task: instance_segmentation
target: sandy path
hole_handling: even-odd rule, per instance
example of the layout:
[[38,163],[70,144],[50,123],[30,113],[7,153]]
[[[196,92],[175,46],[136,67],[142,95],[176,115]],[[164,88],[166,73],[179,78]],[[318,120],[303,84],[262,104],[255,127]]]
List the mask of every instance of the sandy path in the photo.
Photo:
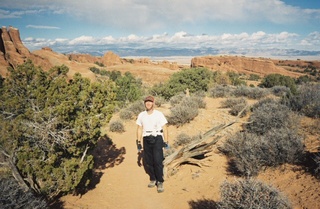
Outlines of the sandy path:
[[[214,208],[214,204],[220,200],[220,185],[226,180],[233,181],[236,177],[227,173],[228,165],[226,157],[217,151],[215,147],[206,159],[206,163],[210,166],[201,168],[193,165],[186,165],[180,166],[179,170],[176,174],[165,179],[165,192],[158,194],[156,188],[148,188],[147,186],[149,179],[142,166],[139,167],[137,161],[138,158],[135,141],[136,135],[135,133],[136,129],[135,121],[125,121],[125,133],[114,133],[104,130],[113,141],[112,152],[97,153],[99,158],[105,159],[100,170],[101,174],[95,187],[81,196],[76,196],[68,195],[61,198],[64,209],[115,209],[119,208],[124,209],[191,209]],[[281,190],[290,199],[293,204],[295,209],[316,209],[320,208],[319,181],[310,175],[289,166],[282,166],[277,169],[269,169],[261,173],[258,178],[268,183]],[[235,118],[229,114],[227,109],[220,108],[221,99],[211,99],[206,98],[207,106],[205,110],[200,110],[199,115],[190,123],[178,128],[173,127],[169,127],[169,135],[171,144],[179,133],[186,133],[191,136],[202,133],[219,124],[229,122]],[[241,127],[241,123],[230,126],[220,134],[227,136],[238,131]],[[166,114],[167,107],[162,107],[158,108]],[[109,146],[101,145],[102,149]]]
[[[125,132],[120,134],[118,133],[107,133],[112,140],[117,150],[125,150],[125,154],[123,154],[123,160],[120,164],[113,166],[106,165],[107,168],[101,170],[102,174],[100,181],[93,190],[89,191],[82,196],[66,196],[61,199],[64,203],[64,208],[68,209],[75,208],[108,208],[112,209],[117,208],[142,209],[183,209],[190,208],[190,202],[202,199],[211,199],[218,196],[220,183],[226,179],[225,166],[226,161],[225,157],[214,152],[209,158],[210,164],[205,170],[196,166],[186,165],[181,167],[178,173],[173,176],[166,178],[164,183],[165,193],[157,193],[156,188],[148,188],[149,177],[145,172],[143,166],[139,167],[137,162],[138,156],[135,142],[136,130],[135,121],[125,121]],[[195,121],[202,121],[202,123],[190,124],[185,125],[183,129],[187,131],[191,136],[207,130],[214,125],[218,124],[216,117],[220,117],[220,124],[221,120],[226,120],[227,113],[219,114],[214,110],[209,113],[203,110]],[[172,144],[175,136],[184,131],[173,127],[168,127]],[[220,101],[206,105],[210,110],[219,107]],[[164,113],[167,110],[163,109]]]

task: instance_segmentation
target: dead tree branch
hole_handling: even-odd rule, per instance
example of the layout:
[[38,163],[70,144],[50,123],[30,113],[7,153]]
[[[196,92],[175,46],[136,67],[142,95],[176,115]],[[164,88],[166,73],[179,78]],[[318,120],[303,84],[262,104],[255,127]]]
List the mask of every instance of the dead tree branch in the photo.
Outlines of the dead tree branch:
[[[196,165],[200,167],[206,165],[200,160],[196,160],[195,157],[203,156],[201,158],[205,158],[207,154],[212,151],[212,146],[215,145],[222,136],[217,136],[216,135],[225,129],[231,126],[236,123],[248,123],[240,120],[240,116],[242,113],[249,106],[246,106],[243,110],[239,112],[236,118],[232,121],[228,123],[222,124],[212,128],[202,135],[196,140],[192,141],[170,155],[166,157],[163,163],[164,164],[165,172],[168,176],[172,175],[177,172],[179,166],[186,163]],[[216,136],[211,142],[205,143],[210,138],[215,136]]]

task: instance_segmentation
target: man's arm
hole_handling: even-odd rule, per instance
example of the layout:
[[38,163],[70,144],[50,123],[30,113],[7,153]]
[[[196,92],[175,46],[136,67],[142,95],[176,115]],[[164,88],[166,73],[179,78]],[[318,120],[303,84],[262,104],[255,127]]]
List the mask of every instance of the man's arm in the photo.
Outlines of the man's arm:
[[137,125],[136,137],[138,141],[142,141],[142,126]]
[[168,132],[168,128],[166,123],[163,127],[163,133],[164,141],[168,143],[169,143]]

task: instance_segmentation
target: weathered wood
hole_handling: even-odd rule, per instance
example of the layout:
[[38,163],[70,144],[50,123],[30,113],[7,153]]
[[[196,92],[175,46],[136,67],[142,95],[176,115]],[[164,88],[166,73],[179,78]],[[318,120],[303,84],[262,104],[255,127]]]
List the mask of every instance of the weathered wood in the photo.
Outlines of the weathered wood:
[[2,149],[0,149],[0,151],[6,158],[6,162],[1,164],[7,166],[11,169],[12,175],[13,176],[24,191],[28,191],[29,189],[28,185],[27,185],[22,177],[19,172],[14,162],[14,157],[10,155]]
[[164,165],[164,170],[166,175],[172,175],[177,172],[179,166],[186,163],[196,165],[200,167],[205,164],[200,160],[196,160],[195,157],[202,156],[205,158],[207,153],[210,153],[212,150],[212,146],[217,143],[222,136],[216,137],[211,141],[209,143],[205,143],[209,138],[213,137],[220,132],[230,126],[238,122],[247,123],[239,120],[240,116],[244,110],[249,107],[246,106],[243,110],[239,112],[236,118],[232,121],[228,123],[222,124],[212,128],[202,135],[196,140],[194,140],[187,144],[182,147],[181,149],[177,150],[170,155],[166,157],[163,163]]

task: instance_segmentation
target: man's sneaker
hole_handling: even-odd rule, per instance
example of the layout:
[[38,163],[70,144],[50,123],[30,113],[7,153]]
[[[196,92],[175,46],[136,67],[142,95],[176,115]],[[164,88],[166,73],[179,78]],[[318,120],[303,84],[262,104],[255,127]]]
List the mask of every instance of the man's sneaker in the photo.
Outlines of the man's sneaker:
[[157,188],[158,193],[164,192],[163,182],[159,182],[158,181]]
[[149,188],[155,187],[156,185],[156,181],[150,181],[150,183],[148,185]]

